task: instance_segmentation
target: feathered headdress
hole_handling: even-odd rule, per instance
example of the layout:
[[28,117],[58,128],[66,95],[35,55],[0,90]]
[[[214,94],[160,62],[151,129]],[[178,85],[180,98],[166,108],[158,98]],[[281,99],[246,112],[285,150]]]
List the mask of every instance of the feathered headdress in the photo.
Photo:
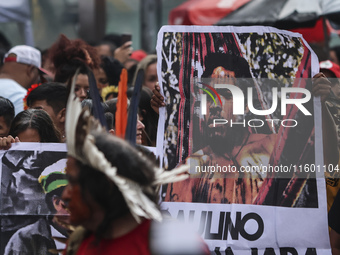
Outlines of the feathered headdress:
[[[106,131],[90,113],[86,108],[82,110],[80,102],[73,92],[75,85],[75,77],[72,83],[71,91],[66,109],[66,127],[68,154],[83,163],[103,173],[114,182],[122,194],[131,213],[138,223],[141,221],[141,217],[161,221],[161,214],[155,203],[148,198],[143,192],[142,187],[134,181],[126,177],[117,174],[117,168],[110,163],[106,158],[103,152],[98,149],[95,144],[95,138],[92,134],[93,131],[107,133]],[[154,168],[155,180],[152,185],[157,186],[163,184],[185,180],[189,176],[186,172],[188,171],[188,166],[184,165],[169,172],[156,167]]]

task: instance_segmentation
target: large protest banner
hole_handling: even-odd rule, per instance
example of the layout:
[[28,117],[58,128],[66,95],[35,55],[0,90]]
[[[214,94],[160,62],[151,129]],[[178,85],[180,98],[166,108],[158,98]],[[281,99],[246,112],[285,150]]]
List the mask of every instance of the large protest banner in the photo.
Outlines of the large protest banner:
[[[66,238],[68,230],[64,228],[62,217],[68,214],[61,199],[62,192],[67,183],[65,171],[66,163],[66,144],[42,143],[19,143],[12,145],[11,149],[0,151],[0,179],[1,183],[0,218],[1,227],[0,240],[0,254],[55,254],[55,250],[63,249],[65,244],[53,239],[52,237]],[[55,215],[59,216],[58,220]]]
[[157,147],[164,168],[170,170],[185,162],[190,164],[190,178],[185,181],[164,186],[162,190],[162,209],[168,212],[171,216],[192,224],[205,240],[214,254],[301,254],[330,254],[328,235],[324,171],[337,171],[323,166],[320,101],[311,97],[311,79],[319,70],[317,57],[300,35],[267,27],[220,27],[166,26],[159,31],[157,46],[159,80],[162,92],[165,97],[166,107],[160,108]]

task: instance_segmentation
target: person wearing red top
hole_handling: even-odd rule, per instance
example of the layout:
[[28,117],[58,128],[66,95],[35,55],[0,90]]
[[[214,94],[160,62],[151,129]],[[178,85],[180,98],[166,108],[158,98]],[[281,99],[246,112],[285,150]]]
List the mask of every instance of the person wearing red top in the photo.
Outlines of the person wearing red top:
[[113,251],[117,254],[150,254],[149,245],[149,234],[151,222],[150,220],[145,220],[130,232],[122,236],[118,237],[114,239],[105,239],[100,242],[98,247],[92,244],[95,243],[95,236],[93,235],[90,236],[83,241],[78,251],[78,254],[95,254],[99,252],[99,254],[110,254],[111,251]]
[[[148,158],[134,147],[125,141],[106,132],[94,118],[89,113],[87,109],[82,110],[79,100],[74,95],[70,94],[66,115],[66,125],[68,156],[66,172],[69,184],[65,187],[62,197],[70,213],[70,221],[72,225],[78,226],[70,236],[64,255],[75,254],[79,255],[96,254],[100,255],[113,254],[196,254],[209,254],[208,247],[196,233],[184,231],[180,228],[173,230],[174,223],[167,224],[162,221],[162,215],[158,207],[159,195],[158,189],[160,184],[179,181],[187,178],[188,166],[184,166],[169,172],[155,166],[154,162]],[[160,246],[156,244],[170,244],[165,251]]]

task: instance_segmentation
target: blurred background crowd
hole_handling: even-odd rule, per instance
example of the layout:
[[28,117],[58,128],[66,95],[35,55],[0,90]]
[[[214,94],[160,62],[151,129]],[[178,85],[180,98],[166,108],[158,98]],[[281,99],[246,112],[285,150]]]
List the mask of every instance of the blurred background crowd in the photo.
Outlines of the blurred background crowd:
[[[0,148],[7,149],[15,142],[66,142],[65,121],[66,105],[72,82],[76,83],[74,93],[81,101],[83,106],[93,109],[93,98],[98,96],[105,115],[106,126],[110,133],[123,137],[125,128],[119,125],[127,122],[128,102],[133,96],[134,88],[138,82],[138,71],[143,70],[144,76],[141,82],[142,87],[134,121],[133,138],[135,143],[152,147],[156,146],[156,141],[158,118],[158,107],[164,106],[158,87],[156,45],[158,29],[164,25],[266,25],[301,33],[318,56],[321,71],[330,79],[332,88],[327,104],[336,126],[339,139],[340,136],[340,51],[340,16],[327,15],[340,10],[340,0],[327,1],[320,0],[316,1],[262,0],[148,0],[12,0],[0,1]],[[334,189],[328,190],[330,198],[329,209],[340,187],[339,179],[330,175],[327,184]],[[117,100],[119,94],[127,97],[119,102],[126,102],[126,106],[118,105]],[[94,78],[97,89],[95,95],[91,92]],[[152,100],[157,100],[152,106]]]

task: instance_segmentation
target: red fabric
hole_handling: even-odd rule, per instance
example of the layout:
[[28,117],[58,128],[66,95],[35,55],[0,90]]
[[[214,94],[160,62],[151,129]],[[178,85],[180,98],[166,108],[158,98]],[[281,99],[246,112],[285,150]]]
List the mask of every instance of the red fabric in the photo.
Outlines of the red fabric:
[[17,62],[17,57],[15,56],[16,57],[12,56],[14,57],[7,57],[4,59],[4,63],[9,62]]
[[[301,28],[293,29],[291,31],[300,33],[303,37],[308,43],[313,43],[320,42],[324,41],[325,31],[324,32],[323,20],[321,19],[319,19],[315,25],[314,27]],[[329,36],[330,30],[329,32],[329,27],[327,24],[327,32]]]
[[130,57],[130,58],[135,60],[139,62],[147,56],[147,53],[143,50],[135,50],[137,51],[133,51]]
[[132,231],[125,235],[115,239],[111,239],[101,240],[97,247],[93,242],[95,239],[94,234],[84,240],[81,245],[76,255],[91,255],[95,254],[100,255],[123,254],[136,255],[134,254],[143,255],[150,255],[149,242],[149,235],[151,220],[145,220],[136,228]]
[[218,22],[222,18],[226,16],[233,11],[237,9],[245,4],[251,0],[231,0],[227,1],[219,0],[188,0],[181,5],[175,8],[170,12],[169,17],[169,25],[212,25]]

